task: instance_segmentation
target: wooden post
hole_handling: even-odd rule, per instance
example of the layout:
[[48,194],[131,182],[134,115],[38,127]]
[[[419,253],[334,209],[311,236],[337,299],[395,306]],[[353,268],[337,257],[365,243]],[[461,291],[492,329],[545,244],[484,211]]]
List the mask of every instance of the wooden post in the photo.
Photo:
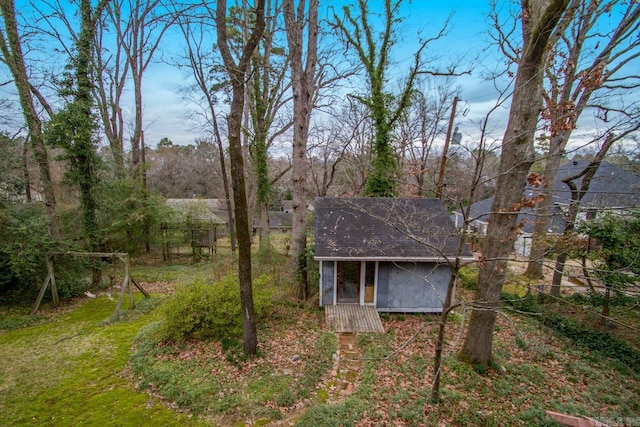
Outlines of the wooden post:
[[[51,255],[47,253],[46,257],[47,275],[40,289],[39,293],[30,313],[30,315],[34,315],[39,307],[47,287],[50,282],[55,283],[53,268],[51,261]],[[54,285],[52,285],[52,296],[54,297],[54,301],[58,299],[57,296],[57,288],[54,295]]]
[[130,267],[129,256],[127,253],[73,252],[51,252],[46,254],[47,275],[40,289],[39,293],[30,313],[30,315],[35,314],[41,302],[47,287],[51,284],[52,299],[55,304],[59,304],[59,297],[55,281],[55,277],[52,259],[53,255],[63,255],[79,257],[100,258],[112,258],[116,257],[123,262],[125,271],[123,283],[115,311],[114,316],[117,317],[124,298],[125,292],[129,291],[129,296],[130,308],[135,308],[132,282],[148,299],[149,295],[138,283],[137,285],[130,275]]
[[129,293],[129,309],[133,309],[135,307],[134,300],[133,289],[132,284],[132,280],[130,276],[129,269],[130,265],[129,264],[129,257],[127,253],[124,258],[123,260],[125,268],[125,274],[127,278],[127,281]]
[[48,271],[50,274],[51,288],[52,296],[54,304],[59,304],[59,297],[55,280],[55,276],[54,271],[52,260],[52,255],[48,254],[46,258],[46,262]]
[[123,261],[125,269],[125,275],[119,297],[114,314],[116,318],[119,316],[119,312],[126,292],[129,291],[129,295],[130,309],[134,307],[133,295],[133,291],[131,287],[131,280],[129,272],[129,258],[127,254],[119,258]]

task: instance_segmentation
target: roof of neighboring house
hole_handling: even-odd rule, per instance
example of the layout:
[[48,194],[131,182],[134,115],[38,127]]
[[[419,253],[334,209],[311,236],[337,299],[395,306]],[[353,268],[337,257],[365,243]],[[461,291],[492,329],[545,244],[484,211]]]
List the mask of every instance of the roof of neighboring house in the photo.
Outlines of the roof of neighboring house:
[[[320,260],[379,260],[439,262],[455,257],[460,240],[454,225],[440,201],[436,199],[376,198],[317,198],[315,202],[315,259]],[[462,256],[468,261],[472,259],[472,254],[465,245]]]
[[[583,209],[596,208],[627,208],[640,206],[640,177],[635,175],[607,162],[602,162],[590,183],[589,189],[580,203]],[[559,206],[567,206],[571,199],[570,188],[561,180],[581,173],[590,163],[586,161],[572,161],[564,164],[559,168],[556,181],[553,188],[553,208],[548,231],[555,233],[562,232],[566,224]],[[493,196],[470,205],[469,219],[488,222],[493,200]],[[522,224],[522,231],[526,233],[532,233],[536,219],[535,208],[524,208],[519,212],[518,219]],[[525,195],[530,196],[537,192],[528,186],[525,190]],[[578,188],[582,181],[581,178],[575,181]],[[457,209],[456,213],[460,215],[463,211]]]
[[292,226],[293,214],[288,212],[276,211],[269,211],[269,226],[279,228],[291,228]]
[[[469,218],[473,221],[477,221],[488,222],[494,197],[492,196],[482,200],[471,205],[469,214]],[[518,220],[521,224],[521,231],[524,233],[533,233],[535,221],[537,217],[533,208],[523,208],[518,215]],[[558,207],[553,207],[548,229],[548,232],[553,233],[560,233],[564,228],[565,222]],[[462,214],[462,210],[457,210],[458,215]]]
[[165,204],[169,207],[186,215],[191,215],[194,220],[216,224],[227,224],[226,216],[221,216],[221,212],[225,213],[226,205],[224,200],[216,199],[167,199]]
[[[608,162],[602,162],[590,183],[589,189],[581,201],[581,206],[585,208],[627,208],[640,206],[640,177]],[[568,205],[571,199],[570,188],[561,180],[581,173],[590,163],[586,161],[573,161],[563,164],[558,171],[558,178],[554,185],[554,204]],[[582,182],[582,177],[575,181],[578,189]]]
[[[293,214],[289,212],[279,211],[269,211],[269,228],[291,228],[293,220]],[[256,217],[254,220],[254,227],[260,227],[260,219]]]

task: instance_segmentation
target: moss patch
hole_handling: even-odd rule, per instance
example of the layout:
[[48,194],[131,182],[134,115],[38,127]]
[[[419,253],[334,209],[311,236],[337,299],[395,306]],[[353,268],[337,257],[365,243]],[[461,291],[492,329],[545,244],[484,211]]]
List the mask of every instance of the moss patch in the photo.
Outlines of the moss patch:
[[153,318],[153,314],[136,309],[123,311],[121,320],[108,323],[116,304],[104,296],[87,301],[71,311],[61,311],[51,317],[49,321],[0,333],[0,352],[3,356],[3,362],[0,366],[0,408],[4,425],[176,425],[196,425],[197,421],[171,410],[144,393],[135,391],[123,373],[129,359],[131,344],[139,329]]

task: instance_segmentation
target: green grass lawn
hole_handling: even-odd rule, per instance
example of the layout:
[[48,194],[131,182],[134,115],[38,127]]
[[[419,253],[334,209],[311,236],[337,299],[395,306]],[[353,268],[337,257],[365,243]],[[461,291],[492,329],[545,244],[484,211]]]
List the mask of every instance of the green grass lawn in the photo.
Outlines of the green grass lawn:
[[154,314],[147,309],[155,302],[150,299],[139,303],[139,308],[123,312],[120,321],[110,321],[116,304],[103,295],[82,303],[58,309],[37,323],[20,328],[0,332],[0,410],[3,426],[24,425],[197,425],[193,418],[169,409],[146,393],[134,390],[132,383],[123,373],[131,355],[131,345],[140,328],[154,319]]

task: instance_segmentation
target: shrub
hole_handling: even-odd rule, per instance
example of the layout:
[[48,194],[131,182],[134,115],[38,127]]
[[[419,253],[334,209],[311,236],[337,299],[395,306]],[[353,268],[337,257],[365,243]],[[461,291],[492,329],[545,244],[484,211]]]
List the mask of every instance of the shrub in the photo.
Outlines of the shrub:
[[[242,336],[242,317],[238,277],[234,274],[229,274],[214,283],[209,283],[202,277],[195,279],[193,283],[178,288],[175,295],[164,305],[162,311],[163,323],[158,332],[160,340],[177,341],[188,338],[204,339],[209,338],[231,341]],[[254,306],[257,320],[265,317],[271,302],[271,290],[269,285],[272,281],[272,276],[264,275],[254,279]]]
[[473,290],[477,290],[478,270],[476,266],[472,265],[466,265],[468,266],[461,267],[458,271],[458,279],[460,283],[464,289]]
[[[55,250],[62,251],[72,248],[68,241],[56,241],[48,232],[48,221],[43,205],[39,203],[30,203],[12,206],[0,211],[0,228],[2,235],[0,242],[0,291],[3,300],[16,302],[33,300],[47,274],[45,259],[46,252]],[[80,294],[86,289],[81,279],[83,269],[88,264],[82,260],[60,257],[56,257],[54,264],[58,294],[63,298]],[[45,297],[49,297],[50,293],[46,292]]]
[[103,245],[113,251],[123,251],[131,253],[141,253],[145,248],[145,243],[160,236],[149,232],[160,222],[160,218],[168,216],[167,209],[157,196],[150,193],[141,187],[139,183],[132,179],[106,180],[101,181],[99,189],[101,203],[98,217],[103,236]]
[[8,291],[7,287],[11,285],[13,291],[23,292],[36,289],[46,275],[45,252],[53,247],[53,241],[48,233],[46,216],[42,205],[33,203],[13,207],[2,212],[0,219],[0,226],[3,230],[3,237],[0,243],[0,256],[3,276],[5,277],[4,290]]

